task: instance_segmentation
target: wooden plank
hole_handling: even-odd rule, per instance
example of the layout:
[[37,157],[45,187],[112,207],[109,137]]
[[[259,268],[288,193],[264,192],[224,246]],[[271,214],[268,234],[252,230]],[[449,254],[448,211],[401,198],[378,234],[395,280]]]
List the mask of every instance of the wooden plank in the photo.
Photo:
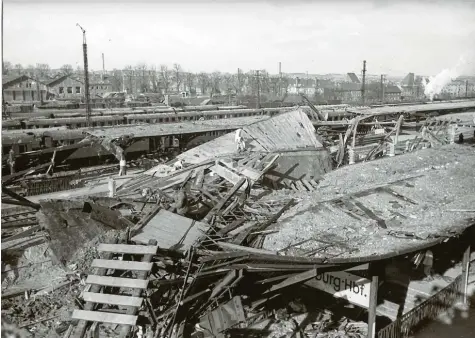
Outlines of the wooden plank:
[[[37,226],[33,226],[30,228],[22,232],[4,239],[2,242],[3,244],[15,240],[29,236],[35,232],[41,229],[41,228],[38,224]],[[2,226],[3,228],[3,223]]]
[[142,305],[143,299],[139,297],[124,296],[120,295],[108,294],[88,292],[83,292],[83,299],[88,302],[113,305],[124,306],[140,307]]
[[368,314],[368,330],[367,337],[370,338],[375,338],[376,336],[376,315],[377,301],[379,281],[379,277],[377,276],[372,276],[371,283],[370,294]]
[[313,186],[313,187],[318,188],[318,183],[313,179],[311,179],[310,182]]
[[311,185],[309,181],[303,179],[302,181],[301,179],[302,184],[310,191],[313,191],[314,189],[312,185]]
[[156,254],[159,246],[148,246],[138,245],[116,244],[107,244],[101,243],[98,248],[98,251],[103,252],[108,252],[124,254],[138,254],[143,255],[152,254]]
[[296,181],[295,183],[298,190],[301,191],[307,191],[306,187],[305,187],[301,181]]
[[144,262],[130,261],[114,260],[98,259],[94,259],[91,266],[95,268],[104,268],[118,270],[146,271],[150,271],[152,269],[153,263]]
[[[124,338],[129,336],[131,328],[131,325],[124,325],[121,329],[119,336],[120,338]],[[137,280],[141,280],[148,284],[147,278],[149,274],[149,272],[142,271],[137,273]],[[139,309],[138,307],[129,307],[127,310],[127,315],[136,315]],[[153,257],[153,253],[149,255],[144,255],[142,258],[142,262],[151,262]],[[141,296],[142,290],[138,289],[134,289],[130,296],[137,297]],[[151,247],[157,245],[157,240],[151,238],[148,243]],[[156,321],[155,315],[153,316]]]
[[217,244],[222,248],[224,249],[242,251],[258,254],[270,254],[277,255],[277,252],[275,252],[263,249],[257,249],[255,248],[242,246],[230,243],[224,242],[218,242]]
[[74,310],[72,316],[73,319],[83,320],[91,322],[109,323],[123,325],[135,325],[139,316],[136,316],[121,314],[94,311],[78,310]]
[[247,181],[246,178],[241,178],[238,183],[237,182],[234,186],[225,196],[205,217],[204,220],[205,222],[209,222],[214,215],[223,208],[226,203],[241,187]]
[[211,172],[212,171],[221,177],[225,179],[234,185],[238,183],[241,178],[240,176],[227,168],[217,164],[210,168]]
[[196,176],[195,182],[194,186],[197,188],[201,188],[203,184],[204,178],[204,169],[201,169]]
[[306,281],[317,276],[317,269],[311,269],[311,270],[291,276],[287,278],[283,281],[277,284],[273,285],[270,289],[263,293],[265,294],[278,290],[285,287],[299,283],[305,282]]
[[262,174],[263,173],[259,171],[252,168],[246,167],[242,170],[241,171],[241,175],[245,176],[249,178],[253,181],[257,181],[261,176]]
[[146,289],[148,285],[148,280],[141,280],[129,278],[112,277],[106,276],[88,275],[86,282],[88,284],[92,284],[105,286],[118,287],[131,288]]

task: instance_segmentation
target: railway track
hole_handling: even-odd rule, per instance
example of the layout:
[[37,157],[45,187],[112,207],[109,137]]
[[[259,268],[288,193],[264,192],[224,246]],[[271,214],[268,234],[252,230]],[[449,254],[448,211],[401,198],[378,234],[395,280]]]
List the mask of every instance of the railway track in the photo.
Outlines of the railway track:
[[1,224],[2,228],[12,228],[26,226],[37,225],[38,223],[36,216],[37,211],[26,211],[8,215],[1,215]]
[[[117,332],[119,331],[118,337],[129,337],[133,327],[137,324],[139,310],[145,302],[144,295],[148,285],[148,277],[153,266],[152,257],[157,253],[158,247],[155,242],[148,246],[121,244],[99,244],[98,251],[104,254],[104,259],[95,259],[91,265],[97,272],[93,275],[89,275],[86,280],[86,288],[83,297],[86,302],[83,309],[75,309],[72,315],[72,319],[79,320],[78,325],[73,328],[69,338],[78,338],[83,337],[89,324],[100,323],[118,324]],[[124,260],[120,259],[124,256],[129,257],[141,256],[141,261]],[[121,277],[125,275],[133,275],[131,278]],[[112,275],[107,273],[113,271]]]

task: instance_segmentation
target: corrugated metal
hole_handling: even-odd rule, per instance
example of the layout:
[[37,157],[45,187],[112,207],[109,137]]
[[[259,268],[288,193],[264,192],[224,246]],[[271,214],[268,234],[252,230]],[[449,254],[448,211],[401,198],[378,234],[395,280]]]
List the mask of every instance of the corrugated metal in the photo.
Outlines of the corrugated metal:
[[156,239],[160,248],[168,249],[176,245],[176,250],[186,250],[206,232],[208,228],[206,224],[184,217],[162,209],[158,213],[155,217],[150,220],[142,229],[141,232],[132,238],[133,241],[138,243],[147,244],[150,239]]

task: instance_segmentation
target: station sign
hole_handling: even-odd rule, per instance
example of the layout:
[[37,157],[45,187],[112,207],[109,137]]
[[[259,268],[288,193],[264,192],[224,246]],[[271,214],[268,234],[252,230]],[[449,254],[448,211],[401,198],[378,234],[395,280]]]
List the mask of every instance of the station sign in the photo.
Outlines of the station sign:
[[326,272],[319,274],[314,278],[304,283],[306,286],[313,287],[333,295],[334,297],[346,299],[348,302],[364,308],[369,308],[369,302],[371,281],[365,278],[344,272],[340,271],[341,272]]

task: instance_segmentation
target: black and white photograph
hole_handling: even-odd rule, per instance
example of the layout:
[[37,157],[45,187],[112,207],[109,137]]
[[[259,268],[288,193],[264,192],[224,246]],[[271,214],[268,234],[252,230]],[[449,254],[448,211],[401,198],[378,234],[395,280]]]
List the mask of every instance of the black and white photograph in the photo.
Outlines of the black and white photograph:
[[6,0],[2,1],[1,239],[1,338],[475,338],[475,0],[254,0],[37,0]]

